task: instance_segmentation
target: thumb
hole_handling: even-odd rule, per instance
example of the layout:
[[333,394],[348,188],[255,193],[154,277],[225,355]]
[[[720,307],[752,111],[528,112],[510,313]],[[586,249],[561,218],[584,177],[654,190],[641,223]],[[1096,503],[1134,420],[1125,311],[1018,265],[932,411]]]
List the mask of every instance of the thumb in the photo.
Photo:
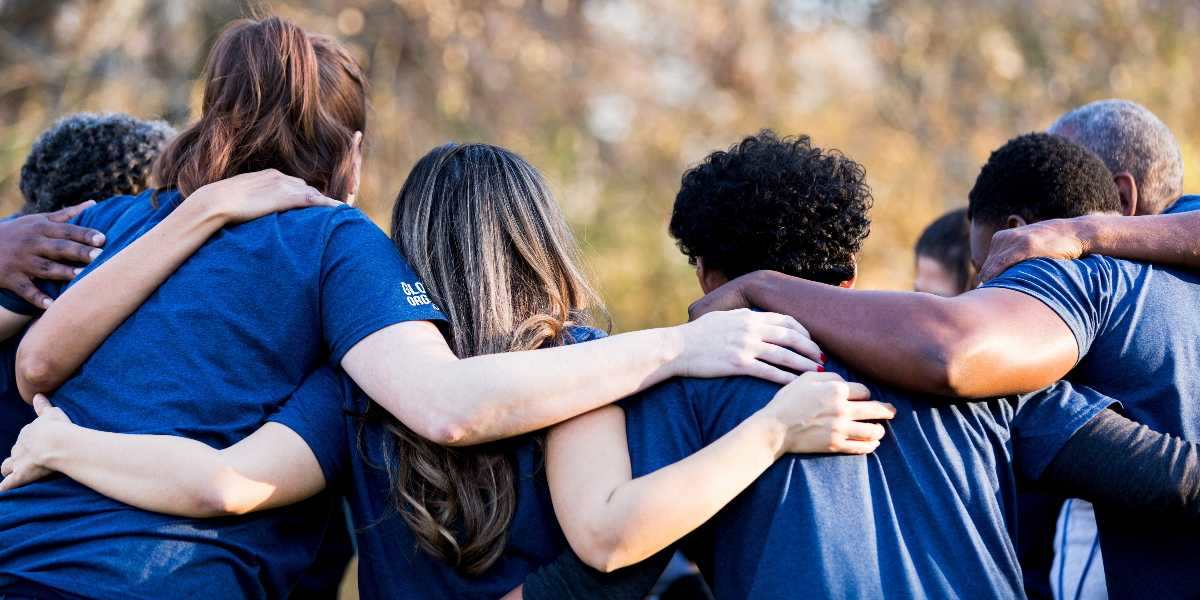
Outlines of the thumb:
[[64,223],[75,217],[84,210],[96,204],[95,200],[88,200],[88,201],[47,214],[46,218],[53,222]]
[[45,411],[53,407],[52,403],[42,394],[38,394],[34,396],[33,406],[37,415],[42,416]]

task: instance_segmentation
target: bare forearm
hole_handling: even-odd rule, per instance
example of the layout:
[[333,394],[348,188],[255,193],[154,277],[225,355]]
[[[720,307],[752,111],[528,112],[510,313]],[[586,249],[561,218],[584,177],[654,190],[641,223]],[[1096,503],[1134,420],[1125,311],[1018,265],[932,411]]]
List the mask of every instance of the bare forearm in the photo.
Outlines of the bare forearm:
[[112,332],[120,326],[168,278],[225,223],[216,215],[206,213],[201,206],[185,203],[159,224],[69,288],[28,332],[19,348],[17,360],[17,386],[28,402],[36,393],[51,393],[76,372]]
[[455,360],[451,359],[416,363],[438,352],[448,353],[439,338],[417,346],[394,349],[406,359],[394,360],[385,352],[354,347],[343,362],[347,371],[377,403],[425,437],[447,445],[474,445],[541,429],[632,394],[678,373],[678,366],[671,362],[680,352],[669,330],[648,330],[588,342],[528,352],[512,352]]
[[588,513],[589,524],[586,528],[591,534],[590,553],[597,569],[611,571],[640,562],[676,542],[708,520],[756,480],[780,456],[785,430],[770,425],[770,420],[756,417],[747,420],[712,444],[683,460],[642,477],[625,482],[615,489],[605,503]]
[[[43,464],[106,496],[145,510],[182,516],[202,518],[230,514],[219,498],[214,484],[227,474],[219,464],[218,451],[200,442],[180,437],[163,435],[129,435],[96,431],[64,423],[45,438]],[[269,496],[271,490],[265,489],[261,492]]]
[[752,306],[793,316],[808,328],[814,340],[830,354],[864,375],[911,391],[955,397],[977,398],[1035,391],[1060,378],[1074,363],[1078,350],[1070,330],[1049,308],[1029,296],[1006,290],[977,290],[953,300],[921,293],[845,289],[762,270],[735,281]]
[[1083,244],[1085,255],[1095,254],[1128,260],[1139,261],[1195,269],[1200,268],[1200,245],[1197,241],[1196,232],[1200,230],[1200,211],[1169,215],[1129,217],[1089,216],[1071,220],[1077,236]]

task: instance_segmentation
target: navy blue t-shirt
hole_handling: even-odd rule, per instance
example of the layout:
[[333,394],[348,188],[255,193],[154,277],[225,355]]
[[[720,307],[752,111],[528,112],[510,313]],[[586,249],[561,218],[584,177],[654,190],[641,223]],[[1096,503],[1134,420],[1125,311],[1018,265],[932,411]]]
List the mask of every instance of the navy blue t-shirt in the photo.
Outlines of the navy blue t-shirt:
[[[387,236],[357,209],[316,207],[273,215],[220,230],[107,339],[83,367],[55,393],[53,400],[80,426],[111,432],[180,435],[221,449],[238,442],[274,416],[311,371],[325,362],[339,363],[346,351],[367,335],[400,321],[441,319],[441,312],[419,297],[420,284]],[[328,493],[292,506],[247,516],[216,519],[186,519],[138,510],[100,495],[61,475],[0,494],[0,592],[108,599],[183,597],[283,598],[313,560],[331,505]],[[157,210],[151,206],[149,192],[139,196],[113,198],[85,211],[77,221],[107,234],[106,250],[81,278],[169,214],[180,197],[174,193],[161,194]],[[9,295],[3,303],[11,309],[23,307]]]
[[[357,539],[359,562],[358,580],[360,597],[365,600],[420,598],[426,600],[497,599],[523,583],[527,575],[554,561],[567,547],[552,506],[544,474],[542,449],[533,433],[502,442],[517,459],[517,505],[505,551],[496,564],[480,577],[469,577],[419,548],[415,535],[392,504],[392,481],[386,466],[397,462],[394,438],[379,421],[360,417],[369,410],[369,400],[344,373],[324,366],[312,374],[285,405],[308,420],[297,425],[293,421],[279,420],[303,436],[321,464],[328,481],[337,481],[336,491],[345,494],[351,505]],[[574,344],[606,336],[597,329],[573,327],[569,329]]]
[[[770,598],[1024,598],[1021,574],[1011,539],[1016,505],[1015,474],[1010,465],[1015,416],[1036,407],[1020,419],[1023,430],[1020,447],[1030,465],[1043,464],[1042,453],[1055,454],[1077,429],[1111,402],[1092,394],[1079,394],[1067,384],[1058,384],[1051,401],[1034,406],[1014,398],[964,403],[907,393],[858,377],[832,359],[825,367],[849,380],[866,384],[874,400],[893,403],[898,412],[894,419],[882,422],[887,432],[878,449],[870,455],[789,455],[776,462],[758,480],[683,542],[688,555],[696,560],[718,599]],[[684,459],[711,443],[770,402],[781,386],[761,380],[744,377],[708,380],[673,379],[620,403],[625,410],[629,448],[635,478]]]
[[1164,210],[1162,214],[1173,214],[1185,212],[1189,212],[1200,209],[1200,195],[1185,195],[1176,200],[1171,206]]
[[[1188,441],[1200,441],[1200,273],[1094,256],[1074,261],[1039,259],[1020,263],[986,286],[1020,291],[1046,303],[1070,328],[1078,341],[1080,361],[1066,378],[1120,401],[1127,417],[1157,431],[1179,436]],[[1099,504],[1096,511],[1108,587],[1111,598],[1191,598],[1200,596],[1200,539],[1176,524]]]
[[36,418],[33,408],[24,402],[18,391],[15,376],[15,365],[16,353],[22,333],[0,343],[0,462],[8,457],[22,428]]

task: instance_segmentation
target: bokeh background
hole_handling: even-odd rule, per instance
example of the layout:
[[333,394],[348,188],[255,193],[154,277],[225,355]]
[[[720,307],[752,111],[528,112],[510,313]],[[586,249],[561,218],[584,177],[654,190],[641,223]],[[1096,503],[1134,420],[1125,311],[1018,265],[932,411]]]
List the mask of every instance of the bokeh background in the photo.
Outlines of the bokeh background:
[[0,213],[9,214],[21,204],[16,184],[21,164],[34,138],[57,117],[75,111],[120,111],[181,124],[194,115],[199,88],[194,84],[207,51],[223,24],[240,16],[273,11],[311,29],[335,35],[352,46],[368,70],[374,87],[362,208],[382,225],[409,167],[430,148],[447,140],[492,142],[521,152],[551,179],[583,245],[619,332],[681,322],[699,290],[693,274],[665,232],[681,172],[707,154],[765,126],[786,134],[810,134],[819,146],[837,148],[865,165],[875,198],[873,231],[860,258],[862,287],[905,289],[912,285],[912,245],[924,225],[947,209],[963,205],[976,173],[990,152],[1014,135],[1043,128],[1064,111],[1093,100],[1117,96],[1146,104],[1174,130],[1185,152],[1187,190],[1198,191],[1200,7],[1194,0],[561,0],[335,0],[279,1],[266,5],[236,0],[0,0]]

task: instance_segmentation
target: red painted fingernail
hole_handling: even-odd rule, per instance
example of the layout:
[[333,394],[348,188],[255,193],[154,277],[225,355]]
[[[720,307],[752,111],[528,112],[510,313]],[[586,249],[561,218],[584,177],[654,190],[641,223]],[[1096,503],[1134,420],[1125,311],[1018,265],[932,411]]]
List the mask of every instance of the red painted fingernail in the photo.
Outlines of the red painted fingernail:
[[822,363],[823,363],[827,362],[827,358],[825,354],[821,352],[820,357]]
[[816,370],[818,371],[816,372],[825,372],[826,370],[824,366],[818,365]]

